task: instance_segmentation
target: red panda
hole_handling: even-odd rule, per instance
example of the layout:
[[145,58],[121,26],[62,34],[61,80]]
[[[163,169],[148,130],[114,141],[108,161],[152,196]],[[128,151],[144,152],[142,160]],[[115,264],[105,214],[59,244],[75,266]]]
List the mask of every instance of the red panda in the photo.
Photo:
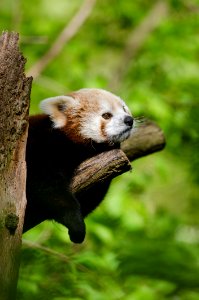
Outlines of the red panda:
[[133,119],[129,110],[125,103],[120,98],[109,92],[101,89],[82,89],[65,96],[59,96],[46,99],[41,102],[40,107],[45,114],[30,116],[29,123],[29,129],[26,152],[27,172],[27,205],[24,223],[24,232],[33,227],[37,224],[47,219],[53,219],[67,227],[70,239],[76,243],[81,243],[85,237],[85,227],[84,218],[99,205],[107,191],[110,183],[102,184],[88,191],[83,195],[76,197],[71,193],[69,187],[70,181],[77,166],[86,159],[106,150],[119,147],[120,142],[128,138],[131,132],[133,125]]

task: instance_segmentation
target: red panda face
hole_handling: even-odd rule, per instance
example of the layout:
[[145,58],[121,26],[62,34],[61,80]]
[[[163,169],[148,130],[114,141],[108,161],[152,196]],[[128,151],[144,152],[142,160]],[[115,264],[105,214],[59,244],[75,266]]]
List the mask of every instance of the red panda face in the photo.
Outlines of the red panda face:
[[133,125],[133,119],[129,110],[125,103],[120,98],[109,92],[99,89],[81,89],[81,90],[74,92],[67,96],[60,96],[46,99],[41,102],[41,109],[52,119],[55,128],[59,128],[64,131],[71,140],[78,143],[84,143],[90,140],[92,140],[98,143],[110,143],[112,144],[121,142],[128,138],[131,132]]

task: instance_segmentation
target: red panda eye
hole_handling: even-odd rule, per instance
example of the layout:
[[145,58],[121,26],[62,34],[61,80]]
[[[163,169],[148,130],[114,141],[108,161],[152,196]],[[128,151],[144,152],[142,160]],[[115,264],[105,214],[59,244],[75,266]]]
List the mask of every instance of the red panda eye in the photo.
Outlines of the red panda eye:
[[106,120],[110,119],[113,115],[112,114],[107,112],[108,113],[104,113],[103,112],[102,117]]

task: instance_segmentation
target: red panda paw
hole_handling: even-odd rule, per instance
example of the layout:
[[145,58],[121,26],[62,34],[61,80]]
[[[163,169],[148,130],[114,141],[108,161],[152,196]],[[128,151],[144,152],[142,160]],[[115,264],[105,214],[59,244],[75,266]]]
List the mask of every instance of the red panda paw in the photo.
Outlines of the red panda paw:
[[86,233],[85,223],[81,224],[80,224],[74,228],[72,230],[70,227],[68,231],[70,239],[73,243],[82,243],[84,241]]
[[81,212],[77,210],[72,210],[74,211],[67,212],[61,221],[61,223],[59,219],[59,222],[68,228],[68,233],[71,241],[75,243],[81,243],[84,241],[86,233],[86,228],[83,217],[81,214]]

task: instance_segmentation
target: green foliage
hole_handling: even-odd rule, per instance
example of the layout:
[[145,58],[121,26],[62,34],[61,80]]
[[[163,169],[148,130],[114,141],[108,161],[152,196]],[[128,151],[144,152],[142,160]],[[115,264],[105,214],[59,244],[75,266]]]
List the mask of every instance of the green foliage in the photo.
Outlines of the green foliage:
[[[66,229],[57,224],[49,222],[42,224],[24,235],[25,240],[22,252],[22,259],[18,289],[18,299],[87,300],[123,299],[128,300],[195,300],[199,299],[199,279],[198,232],[199,158],[198,154],[199,110],[198,94],[199,80],[199,65],[198,61],[199,45],[198,31],[199,25],[199,0],[165,0],[169,5],[169,14],[148,37],[134,57],[125,66],[125,71],[117,87],[113,91],[125,99],[135,116],[149,117],[158,123],[165,132],[167,143],[166,149],[160,153],[154,154],[133,163],[133,171],[114,180],[107,196],[102,204],[87,220],[87,237],[82,246],[73,245],[69,242]],[[124,51],[128,38],[156,2],[144,0],[133,1],[99,0],[91,15],[78,32],[33,83],[31,99],[31,113],[38,113],[38,102],[43,98],[84,87],[98,87],[108,89],[123,63]],[[42,0],[31,3],[27,1],[2,0],[0,4],[0,29],[5,30],[16,30],[20,32],[21,49],[27,59],[27,69],[34,65],[47,51],[61,31],[69,22],[83,2],[79,0],[70,1],[62,0],[52,1]]]

